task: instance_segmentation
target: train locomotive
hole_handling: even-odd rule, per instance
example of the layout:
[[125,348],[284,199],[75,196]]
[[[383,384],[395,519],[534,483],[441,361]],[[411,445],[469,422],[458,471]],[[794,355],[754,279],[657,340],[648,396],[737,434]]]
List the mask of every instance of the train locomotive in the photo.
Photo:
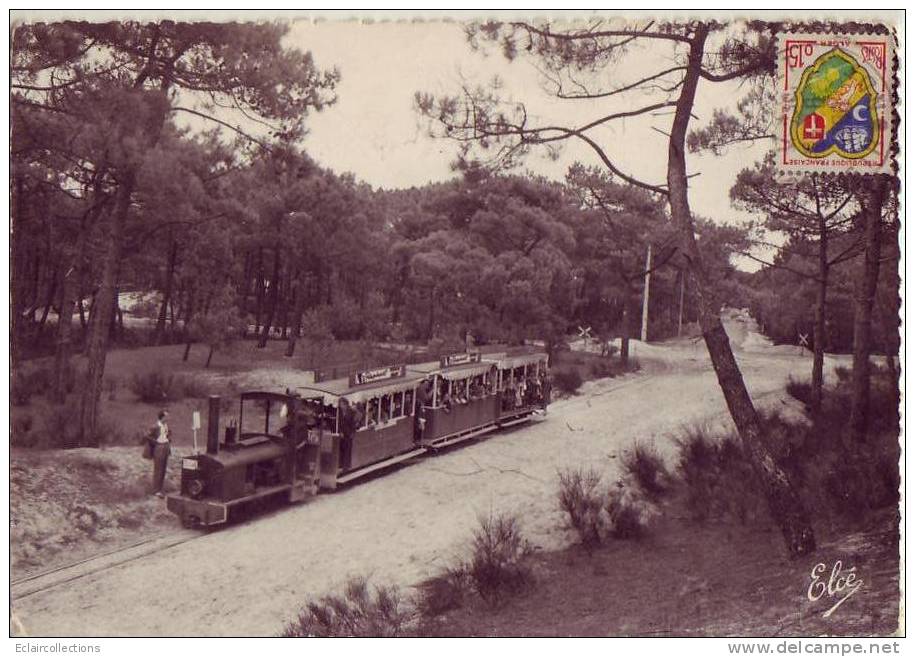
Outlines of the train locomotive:
[[226,426],[220,443],[220,398],[210,397],[206,451],[182,459],[180,492],[167,497],[167,508],[179,516],[185,526],[214,527],[275,497],[292,504],[392,465],[498,429],[529,420],[536,413],[545,412],[551,398],[547,354],[540,352],[526,353],[459,353],[425,363],[382,367],[279,392],[253,391],[240,394],[238,421]]

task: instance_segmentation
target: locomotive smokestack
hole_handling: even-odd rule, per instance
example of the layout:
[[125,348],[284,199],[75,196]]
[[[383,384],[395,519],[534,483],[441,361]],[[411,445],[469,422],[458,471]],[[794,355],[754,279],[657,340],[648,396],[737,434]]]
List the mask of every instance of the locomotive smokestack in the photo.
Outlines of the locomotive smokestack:
[[219,447],[219,427],[220,405],[220,397],[217,395],[209,395],[208,425],[207,430],[207,454],[217,454]]

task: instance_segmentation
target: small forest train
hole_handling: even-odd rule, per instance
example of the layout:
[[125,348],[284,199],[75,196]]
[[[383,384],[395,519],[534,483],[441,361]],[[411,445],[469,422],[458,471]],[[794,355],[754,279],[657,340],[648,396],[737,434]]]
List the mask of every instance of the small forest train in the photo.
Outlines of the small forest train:
[[219,525],[271,498],[295,502],[411,458],[504,427],[523,422],[549,406],[551,389],[547,354],[540,352],[524,353],[458,353],[428,363],[383,367],[278,393],[266,391],[241,393],[238,421],[226,426],[222,443],[219,439],[220,398],[210,397],[206,452],[182,458],[180,493],[167,498],[168,509],[178,515],[186,527]]

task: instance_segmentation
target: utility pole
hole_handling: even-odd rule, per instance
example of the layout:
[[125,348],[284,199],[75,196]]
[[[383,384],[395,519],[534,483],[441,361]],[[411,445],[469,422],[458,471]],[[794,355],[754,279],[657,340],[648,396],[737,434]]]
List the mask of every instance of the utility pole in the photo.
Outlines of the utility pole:
[[648,317],[651,269],[652,254],[651,245],[649,242],[647,252],[645,278],[643,297],[641,337],[642,342],[647,342],[648,332]]
[[682,333],[683,311],[684,293],[686,274],[686,270],[681,270],[680,273],[681,284],[680,288],[678,328],[677,336],[680,337]]

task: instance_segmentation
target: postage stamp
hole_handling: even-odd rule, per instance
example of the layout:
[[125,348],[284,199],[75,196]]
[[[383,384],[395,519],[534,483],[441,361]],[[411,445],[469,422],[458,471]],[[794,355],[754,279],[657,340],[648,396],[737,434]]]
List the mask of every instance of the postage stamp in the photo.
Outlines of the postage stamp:
[[890,145],[892,141],[893,36],[888,34],[814,34],[800,32],[780,35],[778,51],[778,88],[782,98],[778,123],[780,153],[776,163],[785,172],[822,172],[891,173]]

